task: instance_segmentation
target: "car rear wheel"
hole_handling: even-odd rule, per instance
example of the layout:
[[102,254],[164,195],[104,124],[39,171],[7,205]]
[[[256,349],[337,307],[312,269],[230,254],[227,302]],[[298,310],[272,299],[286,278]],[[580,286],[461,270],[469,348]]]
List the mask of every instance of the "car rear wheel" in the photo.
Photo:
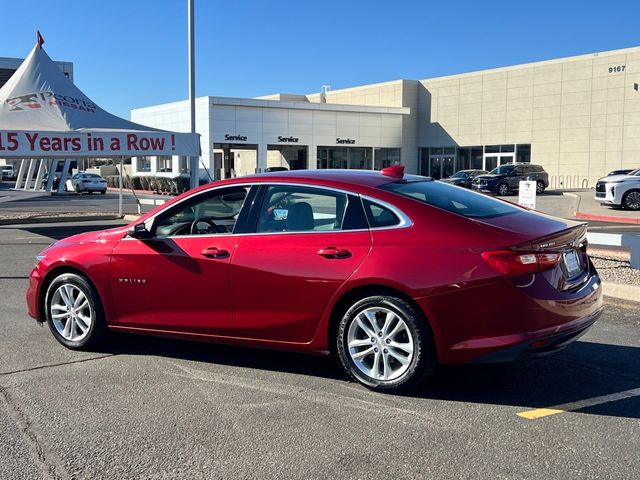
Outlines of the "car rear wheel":
[[106,190],[103,190],[99,192],[104,195],[105,193],[106,195]]
[[543,182],[542,181],[538,181],[536,184],[536,192],[537,194],[541,194],[544,192],[545,188],[545,186]]
[[344,315],[339,325],[337,339],[337,350],[342,366],[350,376],[360,383],[374,390],[393,392],[405,391],[416,387],[423,383],[432,372],[436,363],[431,332],[424,319],[410,304],[399,298],[391,296],[371,296],[362,299],[353,304]]
[[640,190],[630,190],[623,195],[622,202],[623,207],[632,210],[640,210]]
[[55,278],[48,288],[45,299],[46,317],[48,325],[56,340],[68,348],[73,349],[89,349],[99,344],[106,336],[107,328],[99,296],[93,287],[84,278],[76,274],[66,273]]
[[509,192],[509,188],[507,183],[501,183],[498,187],[497,192],[499,196],[504,196],[508,194]]

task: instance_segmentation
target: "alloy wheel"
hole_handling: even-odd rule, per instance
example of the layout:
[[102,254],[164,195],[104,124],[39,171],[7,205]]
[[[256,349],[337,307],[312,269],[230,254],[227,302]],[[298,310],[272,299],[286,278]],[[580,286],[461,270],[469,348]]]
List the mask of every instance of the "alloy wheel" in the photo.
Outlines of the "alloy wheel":
[[385,381],[398,379],[407,371],[413,359],[414,353],[414,341],[410,330],[404,319],[397,313],[389,309],[377,306],[366,309],[359,313],[350,324],[347,334],[347,350],[351,359],[360,372],[373,379]]
[[503,183],[504,184],[499,185],[498,190],[499,195],[503,196],[507,195],[508,191],[508,187],[507,184]]
[[626,194],[625,198],[625,202],[624,202],[626,207],[632,210],[636,210],[640,209],[640,191],[635,190]]
[[56,330],[65,340],[76,342],[80,341],[85,338],[88,334],[95,317],[95,313],[88,298],[82,290],[75,285],[68,283],[62,283],[55,291],[52,297],[50,305],[50,314],[53,325]]
[[537,182],[536,187],[536,192],[537,194],[541,194],[543,193],[545,188],[543,183],[541,182]]

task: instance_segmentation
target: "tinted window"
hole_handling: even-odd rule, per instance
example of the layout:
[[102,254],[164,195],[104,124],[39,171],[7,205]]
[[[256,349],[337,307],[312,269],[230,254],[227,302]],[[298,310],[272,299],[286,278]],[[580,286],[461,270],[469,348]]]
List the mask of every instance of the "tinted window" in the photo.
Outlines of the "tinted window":
[[509,175],[514,168],[513,166],[509,165],[502,165],[490,171],[490,174],[507,175]]
[[397,225],[400,223],[400,219],[388,208],[365,199],[363,202],[367,219],[371,228],[376,228],[387,227]]
[[347,195],[343,193],[309,187],[287,186],[280,186],[274,185],[267,188],[258,219],[257,232],[289,232],[342,230],[344,220],[348,202]]
[[451,186],[444,183],[431,181],[401,181],[383,185],[379,188],[396,193],[445,210],[470,218],[487,218],[507,215],[521,211],[519,208],[484,195]]

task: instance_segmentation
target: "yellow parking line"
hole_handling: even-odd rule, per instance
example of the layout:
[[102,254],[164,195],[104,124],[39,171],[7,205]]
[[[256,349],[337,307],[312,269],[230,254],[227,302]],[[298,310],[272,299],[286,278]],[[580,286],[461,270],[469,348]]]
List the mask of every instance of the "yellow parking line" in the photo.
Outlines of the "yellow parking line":
[[640,388],[636,388],[616,393],[573,402],[552,407],[529,410],[517,413],[518,416],[526,419],[533,420],[569,411],[572,411],[584,408],[602,404],[635,397],[640,395]]
[[517,415],[524,418],[531,420],[548,416],[556,414],[565,412],[565,410],[550,408],[542,408],[538,409],[530,410],[518,413]]

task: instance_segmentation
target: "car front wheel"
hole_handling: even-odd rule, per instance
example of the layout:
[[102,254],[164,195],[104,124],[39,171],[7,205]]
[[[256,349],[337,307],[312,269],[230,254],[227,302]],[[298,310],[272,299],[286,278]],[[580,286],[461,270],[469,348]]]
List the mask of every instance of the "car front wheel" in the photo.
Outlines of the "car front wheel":
[[630,190],[623,195],[622,202],[623,207],[632,210],[640,210],[640,190]]
[[344,315],[339,325],[337,339],[337,350],[342,366],[351,377],[369,388],[380,391],[397,392],[409,390],[422,384],[432,372],[436,363],[431,332],[423,317],[405,300],[392,296],[370,296],[362,299],[353,304]]
[[497,192],[499,196],[504,196],[508,194],[509,192],[509,188],[507,184],[508,183],[501,183],[498,187]]
[[45,299],[46,317],[47,323],[56,340],[68,348],[73,349],[89,349],[99,344],[105,338],[107,329],[100,299],[94,288],[81,276],[70,273],[65,273],[55,278],[48,288]]

